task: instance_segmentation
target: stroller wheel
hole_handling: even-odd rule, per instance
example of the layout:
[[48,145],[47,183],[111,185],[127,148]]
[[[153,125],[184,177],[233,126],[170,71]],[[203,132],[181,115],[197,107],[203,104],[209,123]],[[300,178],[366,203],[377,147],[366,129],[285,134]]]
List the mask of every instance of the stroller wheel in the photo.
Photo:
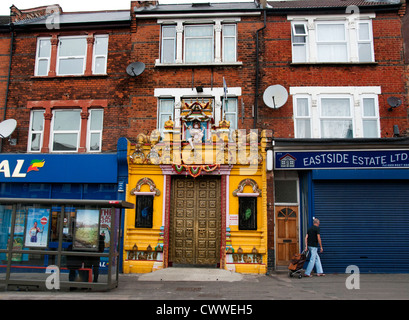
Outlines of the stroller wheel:
[[299,273],[298,278],[301,279],[302,277],[301,273],[300,275]]
[[291,278],[293,277],[293,273],[290,272],[289,275],[290,279]]

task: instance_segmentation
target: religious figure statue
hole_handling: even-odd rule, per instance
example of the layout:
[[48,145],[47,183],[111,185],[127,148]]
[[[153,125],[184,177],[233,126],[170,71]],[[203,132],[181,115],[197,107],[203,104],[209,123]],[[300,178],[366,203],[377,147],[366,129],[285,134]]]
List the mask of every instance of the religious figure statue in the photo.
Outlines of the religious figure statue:
[[189,132],[191,137],[188,140],[189,143],[192,149],[192,152],[194,149],[194,143],[202,143],[202,139],[204,135],[204,129],[201,128],[200,122],[196,121],[193,123],[193,127],[191,126],[188,127]]

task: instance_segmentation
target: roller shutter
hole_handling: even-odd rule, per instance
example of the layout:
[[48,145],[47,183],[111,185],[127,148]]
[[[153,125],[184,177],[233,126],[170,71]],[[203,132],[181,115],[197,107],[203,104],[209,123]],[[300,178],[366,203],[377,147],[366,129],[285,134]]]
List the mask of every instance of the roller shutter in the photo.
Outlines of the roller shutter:
[[321,220],[321,234],[324,250],[321,256],[324,272],[345,272],[348,265],[357,265],[362,273],[409,273],[409,183],[404,181],[368,180],[369,181],[345,180],[339,181],[317,180],[314,183],[314,202],[313,215]]

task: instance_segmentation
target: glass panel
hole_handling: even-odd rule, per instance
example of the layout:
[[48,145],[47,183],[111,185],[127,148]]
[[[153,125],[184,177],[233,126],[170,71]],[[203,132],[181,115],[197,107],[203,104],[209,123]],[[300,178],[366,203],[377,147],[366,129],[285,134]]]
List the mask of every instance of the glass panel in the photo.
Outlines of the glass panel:
[[97,74],[105,74],[106,72],[106,58],[104,57],[97,57],[95,60],[94,73]]
[[164,26],[162,29],[162,36],[165,37],[172,37],[170,38],[176,37],[176,27],[174,26]]
[[350,99],[346,98],[322,98],[321,101],[321,112],[322,116],[341,117],[339,116],[348,117],[350,116]]
[[296,138],[311,138],[311,123],[310,119],[297,119],[296,122],[296,126],[297,130],[296,134]]
[[102,130],[103,122],[103,110],[93,110],[91,111],[90,128],[92,130]]
[[366,117],[372,117],[376,116],[375,103],[375,99],[373,98],[364,98],[363,101],[363,108],[364,106],[363,115]]
[[101,148],[101,140],[100,138],[101,134],[99,133],[91,133],[90,138],[90,151],[99,151]]
[[297,180],[275,180],[274,182],[275,196],[275,202],[280,203],[298,203],[298,197]]
[[41,145],[41,138],[42,134],[40,133],[35,133],[31,135],[31,151],[40,151]]
[[84,59],[82,58],[72,58],[70,59],[60,59],[59,62],[59,67],[58,74],[61,75],[70,75],[83,74],[84,70]]
[[345,25],[343,24],[317,24],[317,40],[321,42],[332,42],[345,41]]
[[235,25],[224,25],[223,28],[223,36],[234,36],[234,37],[236,36],[236,32],[235,29],[236,31]]
[[39,40],[38,55],[38,57],[41,58],[46,58],[50,57],[51,51],[51,43],[49,39]]
[[153,196],[147,195],[143,195],[141,196],[137,196],[136,201],[136,212],[135,227],[148,228],[152,228],[153,210]]
[[95,55],[107,55],[108,51],[108,37],[106,36],[96,36],[95,39],[94,47],[95,49]]
[[347,50],[347,46],[346,44],[342,44],[326,45],[320,44],[317,46],[318,50],[318,60],[321,62],[346,62],[348,58]]
[[239,230],[257,230],[257,197],[239,197]]
[[231,62],[236,60],[235,57],[236,53],[235,51],[236,39],[234,38],[225,38],[224,41],[224,46],[223,50],[224,58],[223,58],[225,62]]
[[87,44],[85,36],[84,38],[60,38],[59,41],[59,56],[62,57],[85,56],[86,54],[86,48]]
[[[305,44],[303,45],[293,45],[293,62],[306,62],[307,57],[306,50],[306,46]],[[297,38],[299,38],[298,36]]]
[[38,61],[37,76],[47,76],[48,74],[49,69],[48,68],[48,60],[43,59]]
[[370,40],[370,32],[369,23],[360,23],[358,24],[359,28],[359,40]]
[[377,120],[363,120],[363,124],[364,138],[375,138],[379,137],[378,131],[378,127]]
[[164,100],[160,100],[160,113],[172,113],[173,115],[174,104],[174,100],[168,99],[170,100],[168,100],[162,99]]
[[173,63],[175,60],[175,40],[173,39],[165,39],[164,41],[163,39],[162,58],[162,62],[165,63]]
[[371,62],[372,60],[372,47],[371,43],[360,43],[358,44],[359,56],[359,61],[362,62]]
[[[7,246],[9,242],[10,229],[11,225],[12,213],[13,209],[11,205],[0,205],[0,249],[7,249]],[[24,220],[22,221],[16,221],[16,226],[18,225],[20,227],[24,227]],[[0,259],[1,261],[6,260],[6,254],[2,253],[0,253]],[[20,230],[16,230],[15,228],[15,233],[16,231],[20,232]]]
[[66,111],[56,111],[54,114],[54,130],[79,130],[81,118],[79,110],[68,110]]
[[321,138],[353,138],[353,135],[352,120],[321,120]]
[[31,130],[34,131],[42,131],[43,129],[44,116],[43,118],[44,111],[33,111],[32,116]]
[[210,26],[186,26],[185,32],[185,36],[188,37],[212,37],[213,35],[213,25],[208,25]]
[[78,134],[74,133],[70,134],[54,134],[53,152],[54,151],[75,151],[77,150],[78,138]]
[[229,97],[224,105],[225,111],[227,113],[237,113],[237,99],[229,99]]
[[186,62],[211,62],[213,59],[213,39],[186,39]]
[[303,116],[309,116],[309,103],[308,98],[297,98],[297,115],[298,117]]

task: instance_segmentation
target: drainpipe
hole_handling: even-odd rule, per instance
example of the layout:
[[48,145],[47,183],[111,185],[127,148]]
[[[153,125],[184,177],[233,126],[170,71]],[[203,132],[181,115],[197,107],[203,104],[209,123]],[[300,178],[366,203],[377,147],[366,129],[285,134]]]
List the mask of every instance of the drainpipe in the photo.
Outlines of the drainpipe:
[[253,129],[257,129],[258,112],[259,84],[259,32],[265,29],[266,27],[266,5],[267,4],[263,3],[264,24],[264,26],[256,31],[256,69],[255,90],[254,111],[254,120]]
[[[9,92],[10,80],[11,70],[12,56],[13,52],[14,36],[14,27],[13,23],[10,23],[11,40],[10,47],[9,62],[8,71],[7,84],[5,96],[4,110],[3,115],[3,121],[6,120],[7,105],[8,101]],[[0,139],[0,153],[2,152],[3,144],[3,139]]]

